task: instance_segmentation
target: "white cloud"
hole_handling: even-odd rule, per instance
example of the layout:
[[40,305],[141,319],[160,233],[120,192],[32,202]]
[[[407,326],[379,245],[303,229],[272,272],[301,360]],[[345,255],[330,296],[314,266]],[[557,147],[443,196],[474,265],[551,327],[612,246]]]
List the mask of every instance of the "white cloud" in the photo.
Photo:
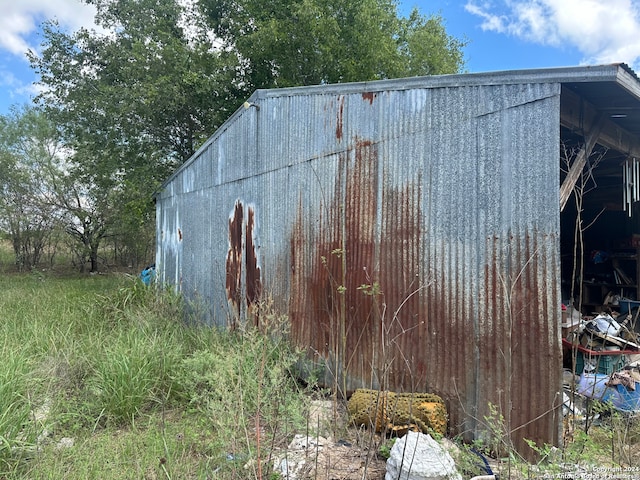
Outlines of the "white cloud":
[[485,4],[481,6],[469,1],[465,6],[465,10],[484,19],[480,26],[484,30],[494,31],[498,33],[506,33],[507,29],[505,24],[508,20],[507,16],[488,13],[492,5]]
[[25,103],[30,101],[37,94],[42,87],[35,83],[36,79],[34,72],[30,70],[26,55],[27,50],[39,51],[39,45],[42,39],[39,35],[42,22],[49,20],[56,20],[62,29],[74,31],[81,27],[94,28],[93,20],[95,13],[95,7],[86,5],[82,0],[0,0],[0,113],[9,109],[12,104]]
[[4,70],[0,70],[0,85],[14,86],[19,84],[18,80],[12,72]]
[[557,47],[568,46],[576,48],[583,56],[583,63],[602,63],[625,62],[635,67],[640,67],[640,4],[635,0],[519,0],[485,1],[469,0],[465,6],[466,11],[481,18],[480,27],[484,30],[514,36],[533,43]]
[[75,30],[82,26],[91,27],[93,23],[95,8],[85,4],[80,0],[0,0],[0,49],[17,56],[23,56],[28,49],[37,49],[37,41],[35,34],[43,20],[56,19],[62,27]]

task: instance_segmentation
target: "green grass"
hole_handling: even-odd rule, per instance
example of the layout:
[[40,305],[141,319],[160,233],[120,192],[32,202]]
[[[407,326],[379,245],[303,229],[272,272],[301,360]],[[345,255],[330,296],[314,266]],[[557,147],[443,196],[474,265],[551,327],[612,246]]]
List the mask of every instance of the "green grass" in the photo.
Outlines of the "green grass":
[[[301,358],[287,343],[287,320],[262,304],[260,321],[269,337],[253,329],[234,332],[204,326],[185,316],[187,310],[179,296],[144,286],[137,278],[124,274],[59,276],[42,270],[21,274],[0,274],[0,479],[222,479],[257,479],[260,464],[263,478],[271,478],[268,459],[275,448],[285,446],[295,433],[305,432],[308,392],[298,386],[292,370]],[[602,427],[591,427],[589,434],[576,430],[573,443],[569,441],[562,452],[544,457],[540,465],[517,464],[512,468],[528,473],[555,472],[558,463],[637,466],[636,450],[640,442],[640,422],[615,414],[604,418]],[[478,474],[476,455],[458,460],[460,469],[471,476]],[[506,426],[492,419],[494,440],[502,439]],[[73,446],[61,446],[72,440]]]
[[[21,479],[256,478],[257,460],[269,471],[266,462],[271,449],[285,441],[298,428],[304,428],[305,392],[298,387],[291,369],[300,356],[290,349],[284,337],[267,337],[254,330],[234,333],[186,322],[180,297],[143,286],[138,279],[124,275],[98,275],[61,278],[41,273],[0,275],[0,332],[2,361],[0,365],[0,479]],[[74,446],[59,446],[70,438]]]

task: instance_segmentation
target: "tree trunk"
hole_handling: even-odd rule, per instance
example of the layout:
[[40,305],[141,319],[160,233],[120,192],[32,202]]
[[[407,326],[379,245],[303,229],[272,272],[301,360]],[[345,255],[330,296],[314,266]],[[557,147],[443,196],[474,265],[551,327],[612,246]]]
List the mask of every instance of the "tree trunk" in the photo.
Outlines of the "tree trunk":
[[91,266],[90,273],[94,273],[98,272],[98,245],[92,245],[90,251],[90,260]]

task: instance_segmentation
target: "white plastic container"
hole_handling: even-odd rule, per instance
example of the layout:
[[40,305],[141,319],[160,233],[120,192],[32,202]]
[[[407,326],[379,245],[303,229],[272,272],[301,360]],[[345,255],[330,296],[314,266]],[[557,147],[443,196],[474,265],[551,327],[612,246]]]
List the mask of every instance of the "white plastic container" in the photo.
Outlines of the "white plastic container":
[[609,375],[604,374],[584,373],[580,377],[577,390],[577,393],[590,398],[604,402],[608,401],[614,393],[615,389],[606,386],[606,384],[609,380]]

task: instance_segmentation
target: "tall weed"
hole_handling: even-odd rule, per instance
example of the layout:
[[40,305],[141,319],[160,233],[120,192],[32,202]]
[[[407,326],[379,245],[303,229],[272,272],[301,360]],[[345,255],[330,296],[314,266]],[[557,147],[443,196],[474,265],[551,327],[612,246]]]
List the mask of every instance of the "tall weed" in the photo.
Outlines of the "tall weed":
[[188,335],[180,314],[181,301],[176,295],[146,287],[137,279],[132,279],[109,296],[100,297],[99,304],[102,314],[103,325],[108,327],[101,339],[103,346],[100,354],[93,360],[94,372],[89,381],[88,387],[95,397],[95,412],[104,419],[119,424],[134,422],[137,415],[157,404],[167,405],[179,392],[179,387],[174,380],[174,372],[185,352]]
[[[296,428],[304,428],[305,397],[292,372],[300,356],[286,342],[286,318],[261,311],[263,333],[256,328],[230,332],[189,321],[182,299],[173,293],[145,286],[136,277],[112,275],[69,278],[26,274],[0,278],[3,294],[0,298],[0,334],[5,341],[0,374],[0,478],[109,478],[260,478],[260,468],[267,465],[268,454]],[[77,443],[68,451],[55,450],[60,437],[73,437]],[[31,452],[27,463],[20,461],[21,452]]]
[[217,331],[208,348],[195,351],[183,360],[178,378],[192,408],[206,415],[216,436],[221,443],[220,448],[236,457],[249,457],[259,460],[274,444],[276,437],[286,440],[286,433],[305,426],[303,413],[306,407],[306,398],[293,373],[296,363],[300,357],[286,342],[275,340],[261,333],[256,328],[241,332],[229,332]]
[[27,356],[19,349],[15,350],[5,345],[1,352],[2,358],[0,365],[0,476],[11,470],[16,459],[24,447],[29,447],[33,445],[35,437],[35,430],[32,426],[30,420],[30,371],[31,364]]
[[100,415],[104,415],[105,419],[113,421],[119,424],[133,422],[139,413],[150,406],[154,399],[159,378],[162,374],[161,361],[161,351],[153,344],[134,334],[125,334],[123,339],[115,343],[95,361],[95,374],[89,379],[89,389],[95,396],[95,402]]

